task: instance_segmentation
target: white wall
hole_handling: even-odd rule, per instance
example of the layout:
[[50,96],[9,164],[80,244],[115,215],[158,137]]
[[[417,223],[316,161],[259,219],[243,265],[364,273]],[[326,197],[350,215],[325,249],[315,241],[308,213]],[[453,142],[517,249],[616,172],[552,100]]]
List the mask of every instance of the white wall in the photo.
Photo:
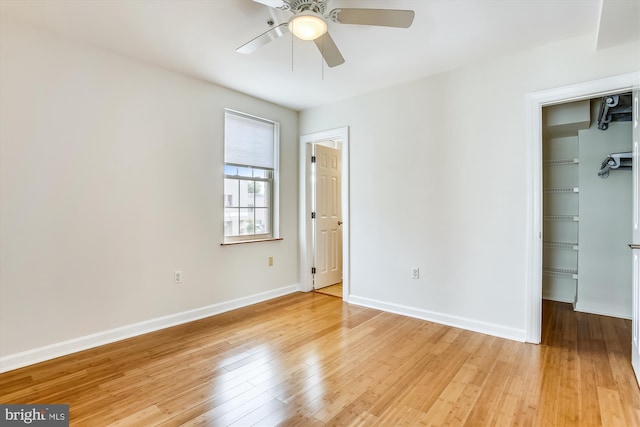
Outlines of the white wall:
[[632,254],[627,245],[631,241],[632,229],[632,174],[630,170],[611,170],[608,178],[602,179],[597,174],[604,159],[611,153],[632,151],[632,122],[612,122],[606,131],[597,129],[597,121],[600,104],[600,99],[592,101],[592,124],[590,128],[579,132],[580,163],[579,168],[580,191],[579,196],[580,225],[579,278],[576,310],[614,316],[631,318],[632,298],[632,273],[631,264]]
[[[592,37],[582,37],[520,53],[305,111],[300,114],[300,131],[305,134],[348,125],[350,129],[351,229],[351,299],[440,319],[524,340],[527,219],[527,163],[525,95],[531,92],[640,70],[639,43],[634,43],[595,52]],[[419,281],[409,278],[412,265],[422,268]]]
[[[218,303],[297,287],[298,278],[297,255],[297,163],[298,113],[284,108],[41,31],[2,21],[0,39],[0,236],[0,358],[109,330]],[[225,106],[281,122],[281,241],[221,247],[223,226],[222,203],[223,122]],[[184,285],[173,284],[173,270],[183,270]],[[275,266],[267,267],[268,256],[274,256]]]

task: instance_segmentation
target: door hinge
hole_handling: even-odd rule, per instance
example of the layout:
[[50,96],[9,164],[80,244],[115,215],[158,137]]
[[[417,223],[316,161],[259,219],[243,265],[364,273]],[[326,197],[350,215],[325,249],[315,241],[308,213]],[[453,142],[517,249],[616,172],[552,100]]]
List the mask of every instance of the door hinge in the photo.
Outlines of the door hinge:
[[311,212],[311,219],[315,219],[316,217],[316,212]]
[[311,273],[314,274],[316,274],[316,268],[314,267],[311,268]]
[[316,163],[316,156],[311,156],[311,163]]

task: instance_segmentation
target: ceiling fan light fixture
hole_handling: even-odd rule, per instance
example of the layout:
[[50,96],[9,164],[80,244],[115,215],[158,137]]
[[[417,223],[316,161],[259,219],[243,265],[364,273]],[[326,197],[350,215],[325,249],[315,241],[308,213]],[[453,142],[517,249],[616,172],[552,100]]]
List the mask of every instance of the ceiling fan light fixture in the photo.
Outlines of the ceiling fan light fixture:
[[303,40],[314,40],[324,35],[327,31],[327,24],[323,17],[311,11],[306,11],[298,14],[291,18],[288,25],[290,31],[297,37]]

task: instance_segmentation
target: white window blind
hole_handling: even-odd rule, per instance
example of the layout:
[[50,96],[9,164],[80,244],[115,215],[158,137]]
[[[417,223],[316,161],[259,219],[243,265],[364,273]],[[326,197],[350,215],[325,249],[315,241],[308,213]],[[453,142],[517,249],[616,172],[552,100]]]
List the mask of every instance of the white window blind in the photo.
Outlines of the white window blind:
[[243,115],[229,111],[225,111],[225,163],[241,166],[249,166],[270,169],[274,169],[274,123]]

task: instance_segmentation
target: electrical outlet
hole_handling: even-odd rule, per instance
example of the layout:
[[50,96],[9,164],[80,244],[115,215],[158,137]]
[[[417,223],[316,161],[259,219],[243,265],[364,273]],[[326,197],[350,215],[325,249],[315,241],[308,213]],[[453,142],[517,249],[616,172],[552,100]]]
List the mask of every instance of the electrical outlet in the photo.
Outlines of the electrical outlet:
[[182,271],[175,271],[174,274],[174,282],[177,284],[181,284],[183,279],[183,276]]
[[411,270],[411,278],[414,279],[419,279],[419,268],[417,267],[412,267]]
[[273,266],[274,262],[274,260],[273,256],[270,256],[268,259],[268,266]]

